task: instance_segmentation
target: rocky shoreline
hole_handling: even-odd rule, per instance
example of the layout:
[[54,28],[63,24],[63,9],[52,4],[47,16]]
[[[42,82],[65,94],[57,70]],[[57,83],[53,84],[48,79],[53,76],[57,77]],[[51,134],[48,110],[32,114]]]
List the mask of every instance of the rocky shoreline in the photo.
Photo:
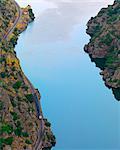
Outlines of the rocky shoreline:
[[[17,58],[16,53],[14,49],[18,39],[19,35],[27,28],[28,24],[32,22],[35,18],[32,10],[30,5],[29,4],[26,8],[22,8],[21,11],[22,11],[22,15],[14,30],[12,34],[9,35],[7,40],[3,40],[0,46],[1,50],[0,61],[0,68],[1,66],[0,73],[0,149],[3,150],[29,150],[34,150],[34,146],[36,142],[38,133],[38,131],[41,127],[40,122],[36,114],[36,108],[31,91],[31,88],[27,81],[25,76],[24,73],[21,68],[19,59]],[[55,147],[56,140],[51,130],[51,124],[45,118],[43,119],[44,123],[44,133],[41,140],[42,140],[42,149],[45,150],[50,150],[54,145]],[[37,97],[38,97],[39,101],[41,97],[39,91],[35,89]],[[16,16],[18,15],[17,13]]]
[[96,66],[100,68],[103,71],[99,74],[102,75],[106,86],[112,90],[115,97],[119,102],[120,98],[120,29],[119,31],[120,23],[120,2],[119,0],[115,0],[113,5],[110,5],[106,8],[102,8],[98,14],[93,19],[93,17],[88,21],[87,25],[87,29],[86,31],[88,35],[90,35],[91,38],[89,42],[84,48],[85,52],[87,52],[88,53],[90,57],[92,62],[95,62]]
[[[35,17],[32,9],[30,5],[29,4],[26,8],[22,8],[22,14],[23,14],[21,18],[21,19],[17,25],[15,30],[14,33],[18,32],[16,33],[18,34],[14,34],[15,38],[14,36],[15,41],[13,42],[15,42],[14,47],[17,43],[18,37],[22,32],[26,30],[28,25],[34,21]],[[52,147],[55,146],[56,142],[55,136],[53,134],[51,130],[51,125],[46,118],[42,119],[44,120],[45,131],[42,139],[42,149],[45,150],[51,150]],[[38,90],[38,89],[35,89],[38,94],[37,94],[39,98],[40,100],[41,98],[40,94]],[[11,41],[11,36],[10,39]],[[34,150],[34,147],[33,148]]]

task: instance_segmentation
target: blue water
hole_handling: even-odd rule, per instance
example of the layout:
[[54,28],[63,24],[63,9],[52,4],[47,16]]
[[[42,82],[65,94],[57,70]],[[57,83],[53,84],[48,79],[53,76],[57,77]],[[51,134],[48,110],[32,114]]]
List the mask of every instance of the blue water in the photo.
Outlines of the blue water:
[[100,3],[96,1],[94,3],[89,0],[87,3],[79,0],[70,2],[50,0],[45,2],[41,1],[30,1],[36,15],[36,19],[34,23],[30,24],[28,28],[20,37],[16,48],[17,54],[21,61],[22,68],[34,85],[34,86],[40,90],[42,97],[41,101],[44,114],[52,124],[52,129],[56,137],[57,141],[56,147],[52,150],[82,150],[86,149],[93,150],[120,150],[120,103],[116,101],[111,91],[107,88],[105,86],[101,76],[99,74],[100,70],[96,68],[94,63],[91,62],[89,56],[84,52],[83,48],[90,38],[85,34],[86,24],[89,18],[96,15],[100,8],[112,2],[106,1]]

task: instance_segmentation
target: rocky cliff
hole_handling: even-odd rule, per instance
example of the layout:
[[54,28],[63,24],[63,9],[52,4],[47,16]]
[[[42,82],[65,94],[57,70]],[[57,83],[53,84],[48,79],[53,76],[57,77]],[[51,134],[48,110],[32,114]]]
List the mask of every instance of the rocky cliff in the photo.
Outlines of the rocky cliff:
[[88,21],[87,26],[87,34],[89,34],[91,38],[89,43],[85,46],[85,50],[89,55],[92,61],[96,63],[96,66],[100,68],[103,71],[100,73],[103,77],[104,82],[105,81],[106,86],[112,89],[114,95],[117,100],[120,100],[120,0],[115,0],[113,5],[110,5],[106,8],[102,8],[98,14],[93,19],[93,17]]
[[37,108],[36,103],[36,99],[40,104],[40,96],[39,91],[35,89],[31,83],[24,74],[21,68],[19,59],[17,57],[14,48],[17,43],[17,40],[20,33],[26,29],[28,24],[34,20],[34,15],[30,6],[21,9],[14,0],[0,0],[0,57],[0,150],[41,150],[39,149],[47,150],[51,149],[51,147],[55,145],[55,138],[50,128],[50,124],[43,116],[39,120],[38,111],[42,112],[41,107]]

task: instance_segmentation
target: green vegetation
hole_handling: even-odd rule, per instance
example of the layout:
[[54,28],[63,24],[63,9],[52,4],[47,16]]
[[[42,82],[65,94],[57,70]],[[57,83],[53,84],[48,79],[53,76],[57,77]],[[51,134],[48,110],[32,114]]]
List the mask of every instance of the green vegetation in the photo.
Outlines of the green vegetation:
[[17,127],[14,131],[15,135],[17,136],[21,136],[22,134],[22,127]]
[[14,132],[16,136],[21,136],[22,134],[23,127],[22,126],[20,121],[18,119],[16,122],[16,130],[15,128]]
[[0,59],[0,63],[4,62],[5,60],[5,58],[1,57]]
[[32,144],[32,141],[28,139],[26,139],[25,142],[27,144]]
[[0,138],[0,149],[2,150],[3,149],[3,145],[12,145],[12,144],[14,140],[14,138],[13,137],[9,137],[7,138]]
[[108,67],[111,67],[109,66],[114,67],[112,65],[115,61],[116,63],[117,58],[113,55],[110,55],[106,57],[106,64],[104,64]]
[[13,137],[9,137],[5,139],[4,138],[4,143],[7,145],[11,145],[14,139]]
[[120,0],[115,0],[113,5],[109,5],[108,8],[104,8],[99,12],[97,16],[91,18],[87,25],[88,25],[87,32],[91,37],[89,44],[85,46],[85,51],[89,54],[92,61],[95,62],[96,66],[103,70],[101,74],[102,75],[106,85],[108,86],[106,87],[112,88],[114,94],[116,99],[119,100],[120,100],[120,33],[119,29],[120,25]]
[[29,11],[29,15],[32,20],[36,19],[35,18],[34,14],[31,8],[27,11]]
[[21,81],[17,81],[13,86],[14,89],[19,89],[21,87],[22,83]]
[[28,108],[28,112],[32,112],[32,113],[36,110],[32,107],[34,106]]
[[29,134],[26,132],[22,132],[22,136],[25,137],[29,137]]
[[27,94],[26,96],[27,100],[31,103],[33,102],[33,95],[31,94]]
[[13,36],[10,40],[10,44],[11,42],[14,48],[17,43],[18,37],[17,36]]
[[108,16],[112,17],[114,15],[118,15],[120,12],[120,7],[118,6],[114,8],[112,7],[114,6],[110,5],[107,10],[107,12]]
[[1,15],[0,16],[0,20],[2,20],[2,23],[0,25],[0,40],[5,33],[6,32],[9,25],[9,22],[15,19],[16,9],[15,5],[13,5],[13,1],[7,0],[0,0],[0,9]]
[[13,131],[13,126],[8,124],[2,124],[1,128],[0,129],[0,134],[7,133],[7,134],[11,134]]
[[116,21],[119,17],[119,16],[114,15],[106,21],[108,22],[106,23],[110,24]]
[[45,119],[44,118],[45,124],[46,125],[44,126],[51,127],[51,123],[47,121],[49,120]]
[[4,104],[1,100],[0,103],[0,110],[3,110]]
[[[39,125],[39,124],[36,117],[35,116],[34,109],[34,105],[32,104],[34,95],[30,94],[30,89],[28,85],[24,82],[24,75],[20,67],[19,62],[19,61],[16,56],[16,52],[14,51],[14,47],[17,43],[18,35],[26,28],[28,23],[33,20],[34,20],[34,15],[31,8],[29,7],[23,8],[23,15],[21,19],[12,33],[7,35],[8,32],[10,28],[12,28],[18,14],[14,1],[10,0],[0,0],[0,42],[0,52],[1,50],[0,59],[0,65],[1,69],[0,74],[0,91],[1,89],[0,97],[1,95],[0,104],[0,150],[8,149],[12,149],[17,146],[21,146],[21,150],[23,149],[22,145],[23,146],[27,149],[29,148],[28,144],[32,144],[31,138],[30,134],[31,136],[32,131],[34,132],[33,136],[35,136],[36,130],[33,131],[34,126],[33,122],[37,123],[35,128],[38,129]],[[30,121],[26,119],[26,116],[33,118]],[[21,145],[16,145],[18,141]],[[29,13],[27,12],[26,14],[27,9],[29,9]],[[18,140],[15,143],[14,140]],[[5,147],[7,146],[5,145],[11,145],[9,146]],[[28,15],[30,15],[30,19],[29,17]]]
[[106,44],[107,46],[111,46],[110,45],[113,40],[112,35],[111,37],[110,33],[107,34],[103,37],[100,39],[100,41],[102,44]]
[[12,101],[11,99],[11,103],[13,107],[16,107],[17,106],[17,102],[13,99]]
[[11,112],[11,114],[13,118],[14,121],[18,120],[19,118],[18,114],[15,112]]
[[7,76],[5,72],[1,72],[0,75],[3,79],[4,78]]

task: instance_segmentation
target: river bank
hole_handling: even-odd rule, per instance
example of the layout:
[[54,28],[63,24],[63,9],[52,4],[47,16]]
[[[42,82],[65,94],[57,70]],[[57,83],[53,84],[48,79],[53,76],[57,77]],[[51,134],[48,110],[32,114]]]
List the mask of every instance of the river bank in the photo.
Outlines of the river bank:
[[[37,143],[37,145],[34,145],[33,148],[37,149],[41,149],[41,148],[45,150],[48,149],[46,150],[53,148],[51,147],[55,146],[56,140],[55,141],[55,136],[53,134],[51,130],[51,125],[46,118],[45,119],[42,112],[42,108],[40,104],[39,106],[41,107],[35,109],[41,109],[39,110],[42,114],[43,120],[39,122],[39,128],[37,132],[39,133],[36,134],[37,138],[35,143]],[[13,34],[11,35],[10,36],[8,40],[10,40],[10,43],[11,41],[14,47],[18,44],[17,43],[18,37],[21,33],[27,29],[28,25],[34,21],[35,17],[33,13],[32,9],[30,5],[26,6],[28,7],[22,8],[22,15],[19,22],[18,22]],[[23,72],[24,77],[24,81],[26,84],[26,85],[30,86],[32,85],[32,88],[34,88],[32,84],[30,82],[27,78],[25,76]],[[41,97],[39,92],[38,89],[34,89],[35,93],[36,93],[36,97],[39,97],[36,99],[40,102],[39,103],[41,102],[39,101]],[[42,130],[41,123],[42,121],[43,125],[43,129]],[[36,116],[38,117],[40,116],[37,116],[37,112],[36,111]],[[30,85],[28,84],[30,83]],[[30,88],[31,90],[31,87]],[[43,131],[40,131],[41,130]]]
[[[10,28],[5,34],[1,43],[1,47],[0,52],[1,52],[0,59],[0,64],[1,68],[0,73],[0,92],[1,90],[0,101],[1,120],[0,129],[0,149],[2,149],[7,150],[12,148],[12,149],[16,150],[27,149],[32,150],[36,148],[37,149],[51,149],[55,144],[55,137],[52,132],[51,129],[51,125],[42,115],[42,119],[40,121],[37,111],[41,112],[42,111],[41,107],[37,108],[36,104],[35,99],[40,103],[40,94],[38,90],[33,87],[33,86],[27,78],[21,68],[19,59],[17,57],[16,53],[14,49],[17,43],[18,38],[20,34],[21,33],[27,28],[28,24],[32,22],[35,18],[30,5],[26,7],[21,9],[17,3],[12,1],[5,1],[4,5],[0,7],[3,7],[3,9],[5,4],[13,3],[11,4],[16,7],[16,12],[13,13],[16,17],[14,21],[9,23]],[[9,11],[9,7],[4,11]]]
[[85,51],[89,54],[92,61],[95,62],[96,66],[103,70],[100,74],[103,76],[103,80],[105,81],[105,85],[112,90],[115,97],[119,102],[120,98],[120,57],[119,52],[120,54],[119,47],[119,29],[118,31],[119,23],[119,16],[120,2],[116,1],[115,1],[113,5],[110,5],[106,8],[101,9],[99,13],[98,13],[96,17],[90,19],[87,25],[87,32],[91,37],[89,44],[85,46]]

